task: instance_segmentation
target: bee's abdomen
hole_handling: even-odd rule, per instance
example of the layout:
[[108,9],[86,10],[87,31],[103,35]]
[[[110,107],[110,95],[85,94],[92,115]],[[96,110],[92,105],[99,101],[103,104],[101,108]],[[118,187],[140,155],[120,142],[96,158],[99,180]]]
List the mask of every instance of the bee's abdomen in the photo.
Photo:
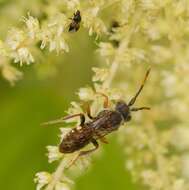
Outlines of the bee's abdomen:
[[88,144],[89,144],[93,136],[93,129],[87,126],[81,127],[80,126],[71,130],[63,139],[60,145],[59,146],[59,151],[62,153],[72,153],[82,148]]

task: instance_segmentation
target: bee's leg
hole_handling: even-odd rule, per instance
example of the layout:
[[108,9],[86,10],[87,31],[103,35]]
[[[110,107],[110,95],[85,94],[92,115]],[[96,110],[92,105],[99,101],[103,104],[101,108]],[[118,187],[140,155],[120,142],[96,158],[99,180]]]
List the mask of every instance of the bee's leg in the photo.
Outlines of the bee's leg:
[[87,155],[91,153],[97,149],[98,149],[99,145],[97,141],[94,139],[91,140],[92,143],[95,147],[92,149],[84,151],[79,152],[75,157],[75,158],[72,159],[69,164],[67,168],[66,169],[70,168],[74,163],[75,165],[75,163],[79,158],[81,156]]
[[108,144],[109,143],[107,139],[104,137],[100,137],[99,140],[103,143]]
[[99,134],[98,133],[97,131],[96,134],[96,135],[101,142],[107,144],[108,144],[108,141],[105,136],[103,136]]
[[91,115],[91,111],[90,106],[88,102],[86,102],[85,105],[85,110],[87,114],[87,115],[90,119],[94,119],[95,118]]
[[104,105],[103,103],[104,108],[108,108],[109,106],[109,100],[108,96],[103,93],[99,92],[96,93],[99,94],[105,98],[104,101]]
[[91,153],[97,149],[98,149],[99,145],[97,141],[94,139],[92,139],[91,142],[95,147],[89,150],[83,151],[80,152],[79,155],[80,156],[86,155]]
[[85,117],[83,113],[78,113],[80,114],[75,114],[66,116],[59,119],[47,122],[41,124],[44,125],[48,125],[61,123],[68,119],[69,119],[80,116],[80,120],[81,120],[80,126],[83,126],[85,122]]

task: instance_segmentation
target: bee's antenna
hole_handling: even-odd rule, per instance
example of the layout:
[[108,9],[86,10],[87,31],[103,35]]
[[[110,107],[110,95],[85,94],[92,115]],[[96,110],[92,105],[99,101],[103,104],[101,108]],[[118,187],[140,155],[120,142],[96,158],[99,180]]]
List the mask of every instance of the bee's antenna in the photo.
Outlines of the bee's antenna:
[[128,106],[132,106],[135,102],[137,98],[141,92],[144,86],[146,81],[151,69],[149,68],[146,73],[143,81],[139,89],[133,98],[129,101]]

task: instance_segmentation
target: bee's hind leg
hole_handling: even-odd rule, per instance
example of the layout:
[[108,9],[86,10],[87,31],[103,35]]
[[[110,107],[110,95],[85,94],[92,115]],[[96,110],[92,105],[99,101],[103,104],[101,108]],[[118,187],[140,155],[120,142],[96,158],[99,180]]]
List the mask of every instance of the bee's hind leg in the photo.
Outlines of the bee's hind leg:
[[95,147],[89,150],[84,151],[80,151],[75,157],[75,158],[72,159],[68,165],[69,166],[65,169],[69,169],[74,163],[75,165],[75,163],[79,158],[81,156],[87,155],[98,149],[99,145],[97,141],[94,139],[91,140],[92,143]]
[[79,154],[79,156],[82,156],[87,155],[98,149],[99,145],[97,141],[94,139],[91,140],[92,143],[95,147],[92,149],[84,151],[81,151]]

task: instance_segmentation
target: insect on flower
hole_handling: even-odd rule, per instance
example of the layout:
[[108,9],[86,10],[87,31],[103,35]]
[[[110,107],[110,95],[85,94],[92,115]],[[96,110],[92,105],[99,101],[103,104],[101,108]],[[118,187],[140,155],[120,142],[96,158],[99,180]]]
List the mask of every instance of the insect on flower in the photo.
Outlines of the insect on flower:
[[78,31],[79,27],[80,29],[81,15],[79,10],[77,10],[74,14],[73,18],[71,18],[72,21],[69,26],[69,32],[74,32]]
[[[145,77],[139,89],[134,96],[129,102],[128,104],[123,100],[117,101],[113,110],[109,108],[109,101],[108,97],[104,94],[100,93],[104,98],[104,110],[100,111],[97,116],[93,117],[90,112],[90,107],[88,106],[87,110],[87,115],[90,119],[90,122],[85,122],[85,115],[82,113],[71,115],[52,121],[44,123],[45,125],[52,124],[60,123],[68,119],[75,117],[80,117],[80,125],[74,128],[63,138],[61,143],[59,146],[59,151],[66,154],[76,152],[74,151],[79,151],[78,155],[72,160],[71,165],[81,156],[86,155],[94,151],[99,147],[98,140],[104,143],[109,143],[105,138],[105,136],[114,131],[118,130],[121,125],[122,124],[131,120],[131,113],[141,110],[149,110],[149,107],[132,107],[143,88],[147,78],[150,72],[150,68],[146,73]],[[79,150],[84,147],[91,142],[95,146],[92,149],[84,151]]]
[[[114,34],[115,33],[115,29],[120,27],[120,25],[117,21],[113,20],[115,21],[112,21],[110,30],[110,34]],[[117,40],[113,39],[111,40],[114,47],[119,47],[120,42]]]

